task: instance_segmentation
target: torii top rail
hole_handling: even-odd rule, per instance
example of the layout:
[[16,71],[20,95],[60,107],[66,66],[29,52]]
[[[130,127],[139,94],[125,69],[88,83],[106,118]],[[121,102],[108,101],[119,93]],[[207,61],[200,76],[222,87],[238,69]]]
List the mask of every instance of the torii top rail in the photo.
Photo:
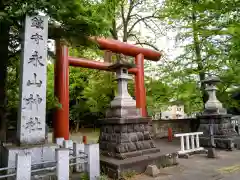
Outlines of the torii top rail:
[[[55,84],[54,88],[55,90],[55,95],[58,99],[62,107],[56,110],[54,118],[54,134],[55,138],[60,137],[64,137],[64,139],[69,139],[69,65],[72,66],[103,70],[107,70],[108,66],[111,65],[110,63],[94,61],[83,58],[79,58],[69,57],[68,52],[68,48],[65,46],[61,46],[60,41],[56,41],[56,51],[57,59],[55,65]],[[110,51],[114,53],[119,53],[128,56],[135,57],[135,61],[136,67],[129,70],[129,74],[130,73],[135,75],[135,87],[136,105],[140,110],[142,116],[145,117],[147,116],[146,101],[146,93],[144,85],[144,58],[148,60],[154,61],[158,61],[161,57],[161,53],[159,52],[129,44],[115,40],[102,38],[90,38],[97,42],[101,50],[106,50]]]

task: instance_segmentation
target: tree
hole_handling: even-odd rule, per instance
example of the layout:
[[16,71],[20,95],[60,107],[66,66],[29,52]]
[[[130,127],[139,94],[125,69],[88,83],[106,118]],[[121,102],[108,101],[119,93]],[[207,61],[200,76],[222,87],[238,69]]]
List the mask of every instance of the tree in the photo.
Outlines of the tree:
[[[8,71],[9,69],[9,81],[11,76],[17,68],[9,66],[14,64],[18,66],[20,48],[21,36],[20,36],[24,18],[26,14],[34,14],[37,12],[42,12],[50,17],[49,34],[49,38],[63,38],[69,42],[77,44],[86,44],[87,37],[93,35],[103,35],[109,33],[109,23],[111,19],[111,7],[115,1],[110,1],[106,0],[97,2],[93,2],[81,0],[73,0],[59,1],[53,0],[47,1],[43,0],[35,1],[29,0],[25,1],[21,0],[0,1],[0,52],[1,56],[0,77],[0,137],[3,141],[7,138],[5,137],[6,127],[6,113],[8,106],[6,99],[6,88]],[[19,76],[17,72],[15,76]]]
[[[201,82],[206,78],[205,76],[209,74],[213,74],[220,77],[224,80],[224,73],[226,67],[230,73],[234,68],[228,65],[230,54],[226,49],[228,46],[232,47],[231,43],[228,43],[230,37],[234,37],[229,33],[229,30],[233,25],[232,21],[229,21],[229,17],[236,13],[237,6],[239,9],[239,2],[221,1],[223,0],[213,1],[203,1],[199,0],[185,1],[166,0],[162,9],[159,10],[159,16],[166,21],[173,28],[178,29],[177,41],[184,49],[184,53],[174,60],[166,63],[166,69],[161,71],[166,76],[171,79],[170,82],[173,82],[179,86],[187,82],[196,82],[196,88],[201,91],[202,97],[202,103],[206,102],[208,97],[204,90],[206,86]],[[233,84],[226,81],[223,81],[224,87],[227,83],[229,89]],[[189,91],[190,99],[192,94]],[[171,71],[168,71],[170,67]],[[224,92],[226,94],[226,88]],[[220,94],[221,97],[224,94]]]
[[157,79],[147,77],[146,80],[146,94],[148,111],[148,115],[153,115],[154,113],[162,111],[169,103],[171,99],[172,96],[171,95],[172,91],[167,84],[161,82],[160,80],[155,80]]
[[[128,1],[124,0],[120,0],[115,9],[115,16],[112,22],[112,28],[110,31],[113,38],[118,40],[118,39],[126,43],[128,40],[136,42],[135,45],[147,46],[156,50],[158,50],[155,44],[157,38],[162,35],[162,31],[160,27],[162,24],[158,19],[157,13],[157,8],[159,5],[159,1],[155,0],[146,1],[144,0],[132,0]],[[145,35],[149,33],[151,35]]]

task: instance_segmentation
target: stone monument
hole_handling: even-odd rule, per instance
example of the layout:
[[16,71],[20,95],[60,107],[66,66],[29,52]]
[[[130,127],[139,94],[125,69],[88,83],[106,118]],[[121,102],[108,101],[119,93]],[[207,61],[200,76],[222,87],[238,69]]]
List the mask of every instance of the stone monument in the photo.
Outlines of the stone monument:
[[200,138],[200,142],[201,146],[213,148],[218,147],[216,148],[228,149],[230,150],[234,148],[239,142],[238,140],[240,136],[239,136],[231,123],[231,115],[227,114],[227,112],[225,108],[223,108],[222,103],[217,99],[216,94],[216,89],[217,91],[216,84],[221,81],[217,78],[211,77],[208,77],[210,78],[203,81],[206,85],[206,91],[208,92],[208,96],[209,96],[208,100],[205,104],[205,107],[203,113],[196,118],[200,118],[200,125],[198,131],[203,132],[203,134]]
[[[156,147],[154,142],[151,138],[150,134],[149,123],[152,119],[149,117],[141,117],[139,111],[136,107],[136,101],[129,95],[127,86],[129,78],[128,71],[129,67],[130,68],[134,66],[122,60],[114,64],[109,67],[109,70],[115,71],[117,79],[118,85],[118,93],[111,103],[110,107],[107,111],[105,119],[100,120],[101,125],[99,141],[100,146],[101,158],[101,169],[111,177],[119,178],[120,174],[124,169],[129,168],[135,171],[139,169],[145,171],[147,165],[152,164],[154,160],[157,162],[157,153],[160,152],[160,149]],[[150,155],[155,154],[155,156],[151,156],[155,159],[151,161]]]
[[26,16],[25,25],[24,40],[22,44],[21,72],[20,91],[20,101],[18,117],[17,132],[17,141],[9,144],[3,144],[3,150],[2,154],[4,167],[15,167],[16,154],[20,152],[30,152],[32,155],[32,163],[36,164],[42,161],[54,161],[55,157],[55,149],[58,145],[50,144],[46,144],[46,104],[47,58],[48,23],[48,17],[44,16],[40,16]]

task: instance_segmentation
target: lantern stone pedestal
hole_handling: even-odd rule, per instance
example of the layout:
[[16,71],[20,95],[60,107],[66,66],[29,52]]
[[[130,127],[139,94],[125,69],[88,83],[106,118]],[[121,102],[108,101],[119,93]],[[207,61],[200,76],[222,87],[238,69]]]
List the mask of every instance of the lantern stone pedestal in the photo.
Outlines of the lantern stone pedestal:
[[158,152],[161,150],[156,147],[154,143],[150,136],[149,125],[150,118],[112,118],[110,119],[106,119],[101,121],[102,126],[100,132],[100,147],[102,155],[112,157],[118,159],[127,159],[125,158],[140,156],[144,154],[148,154]]
[[133,66],[125,62],[120,61],[113,65],[108,68],[117,72],[116,73],[118,84],[118,93],[111,103],[110,107],[107,111],[106,118],[100,120],[101,125],[99,141],[100,146],[101,160],[101,170],[107,174],[111,177],[115,179],[119,179],[124,171],[129,171],[130,170],[141,173],[145,171],[147,166],[151,164],[160,164],[161,158],[163,158],[159,148],[157,148],[154,142],[151,138],[150,133],[150,126],[151,118],[147,117],[141,117],[139,111],[136,107],[136,101],[129,95],[127,87],[127,81],[130,79],[128,75],[128,69]]
[[225,107],[224,109],[221,102],[217,99],[216,94],[216,89],[217,91],[216,84],[220,81],[216,78],[211,77],[203,82],[207,83],[206,84],[206,92],[207,90],[209,96],[209,100],[206,102],[204,112],[200,115],[198,117],[200,120],[200,125],[198,131],[199,131],[203,132],[203,136],[199,137],[201,146],[209,148],[218,148],[231,150],[236,146],[240,147],[239,146],[240,142],[240,137],[236,131],[231,123],[231,115],[227,114]]

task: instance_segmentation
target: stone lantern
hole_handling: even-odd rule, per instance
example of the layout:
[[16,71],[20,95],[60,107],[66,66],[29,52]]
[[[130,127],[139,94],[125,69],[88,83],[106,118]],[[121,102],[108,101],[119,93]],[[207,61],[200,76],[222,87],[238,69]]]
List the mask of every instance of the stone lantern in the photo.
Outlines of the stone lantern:
[[101,119],[100,122],[101,126],[99,139],[101,158],[101,167],[106,170],[107,169],[112,171],[110,172],[105,172],[110,176],[117,179],[119,178],[119,175],[125,168],[134,170],[145,169],[150,161],[149,156],[153,155],[154,159],[154,163],[160,157],[159,153],[160,149],[156,147],[154,142],[151,138],[150,133],[149,123],[151,122],[151,117],[141,117],[139,111],[136,107],[136,101],[129,95],[127,85],[130,78],[128,74],[128,69],[134,66],[124,61],[118,61],[117,63],[110,66],[109,70],[116,72],[116,79],[118,83],[118,92],[114,99],[110,102],[110,107],[107,111],[105,119]]
[[122,118],[127,117],[140,117],[140,113],[138,109],[136,107],[136,101],[132,98],[128,92],[128,82],[131,78],[128,74],[128,69],[133,67],[133,65],[123,61],[120,61],[115,64],[109,67],[110,70],[116,72],[116,78],[118,89],[117,96],[111,101],[110,105],[110,109],[107,111],[106,116],[107,118],[116,117]]
[[231,150],[232,149],[239,144],[239,136],[231,123],[231,115],[227,113],[226,109],[224,108],[223,107],[222,103],[217,99],[216,94],[216,89],[217,91],[216,84],[221,81],[218,78],[210,77],[209,78],[203,81],[206,85],[206,90],[208,94],[208,100],[205,104],[205,107],[203,113],[197,117],[200,121],[200,125],[198,131],[203,132],[203,134],[200,138],[199,137],[201,146],[205,147],[227,149]]
[[217,87],[215,86],[221,81],[217,78],[211,77],[210,78],[203,81],[206,85],[205,91],[206,90],[208,94],[208,100],[205,104],[205,115],[207,112],[207,114],[211,112],[212,113],[225,114],[227,113],[225,108],[223,108],[222,103],[217,99],[216,94]]

